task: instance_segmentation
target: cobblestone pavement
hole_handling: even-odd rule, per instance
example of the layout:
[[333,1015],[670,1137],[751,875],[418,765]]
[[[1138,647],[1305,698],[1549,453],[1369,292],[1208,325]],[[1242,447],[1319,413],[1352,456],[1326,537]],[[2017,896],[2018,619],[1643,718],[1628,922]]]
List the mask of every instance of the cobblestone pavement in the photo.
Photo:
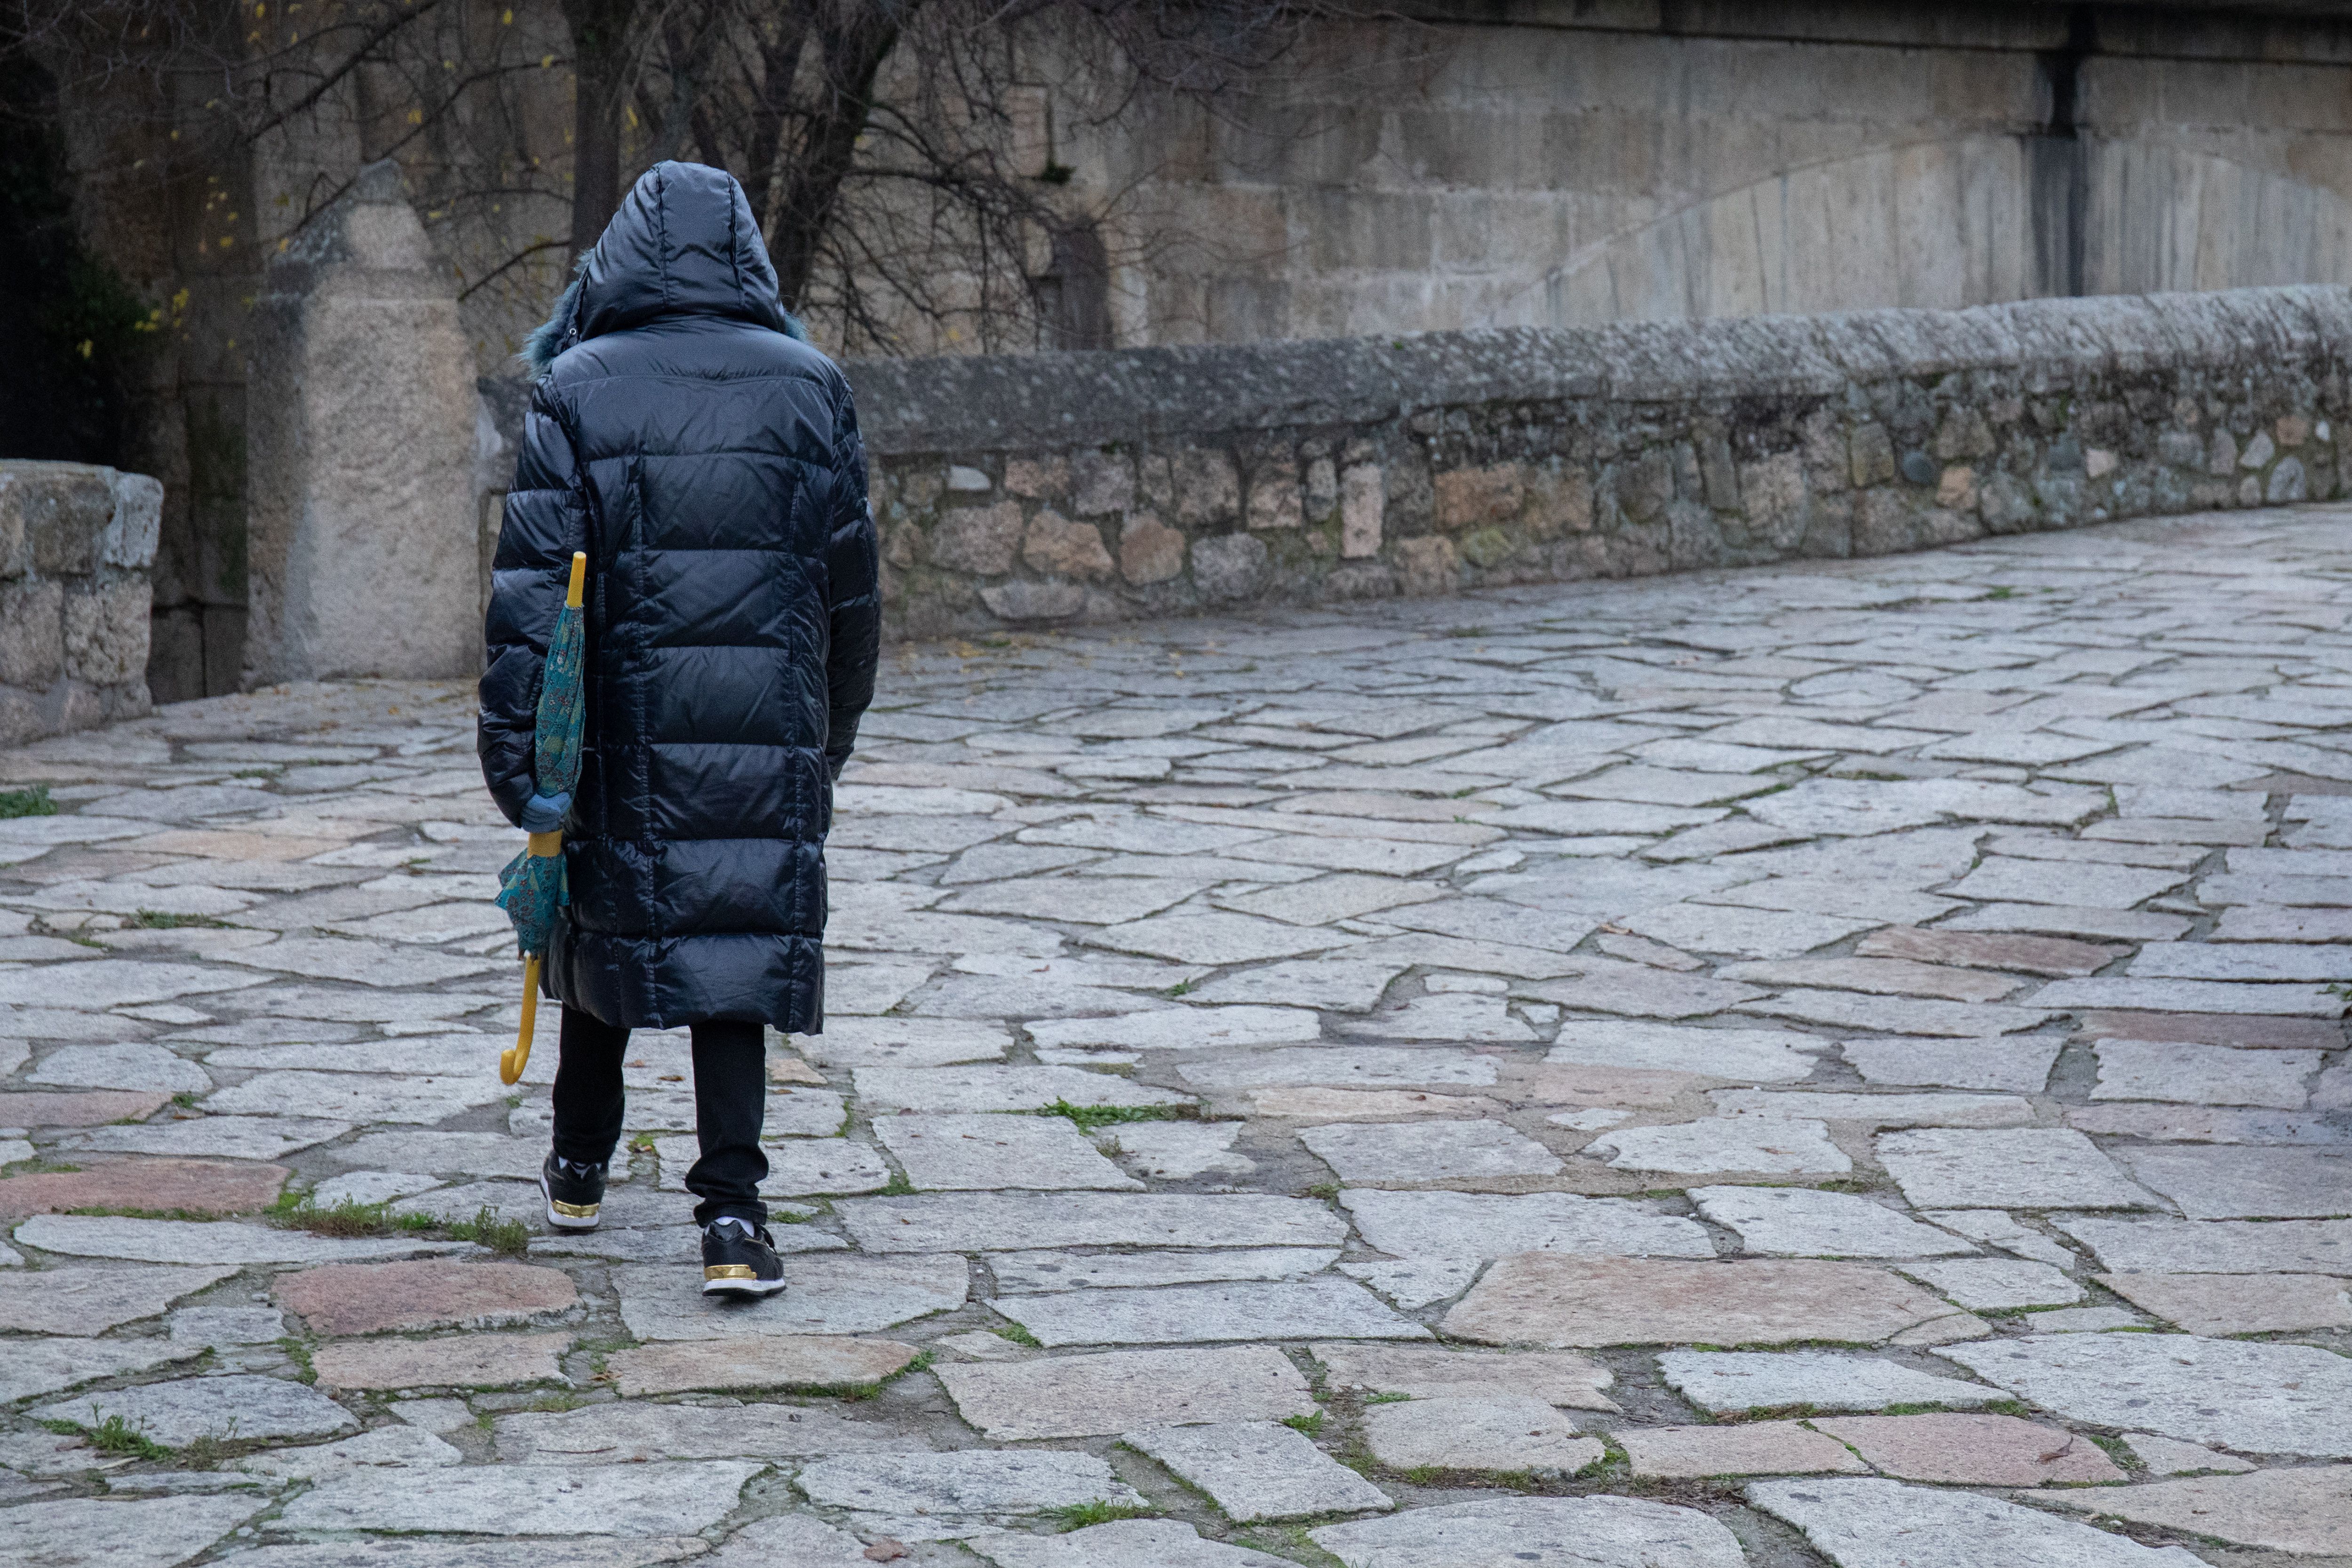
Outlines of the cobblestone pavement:
[[536,1222],[553,1028],[515,1097],[495,1077],[518,986],[492,874],[518,846],[480,790],[462,689],[366,684],[212,700],[0,757],[7,788],[46,784],[58,813],[0,820],[0,1562],[138,1568],[213,1557],[256,1568],[930,1563],[1058,1568],[1341,1563],[1372,1568],[2253,1564],[2352,1550],[2352,1226],[2341,1024],[2352,975],[2352,512],[2315,509],[2106,528],[1905,557],[905,652],[890,663],[834,837],[830,1029],[771,1047],[771,1147],[792,1291],[744,1310],[702,1301],[680,1180],[693,1141],[682,1035],[640,1035],[630,1054],[629,1168],[594,1236],[551,1237]]

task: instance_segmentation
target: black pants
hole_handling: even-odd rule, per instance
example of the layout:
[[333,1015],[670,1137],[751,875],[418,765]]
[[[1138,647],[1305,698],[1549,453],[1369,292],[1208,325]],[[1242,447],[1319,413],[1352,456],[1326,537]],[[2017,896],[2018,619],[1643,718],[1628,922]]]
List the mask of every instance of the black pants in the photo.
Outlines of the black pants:
[[[695,1222],[706,1226],[721,1215],[736,1215],[764,1226],[768,1213],[757,1192],[769,1169],[760,1144],[765,1098],[764,1030],[758,1023],[707,1022],[691,1025],[692,1067],[700,1156],[684,1177],[687,1187],[698,1197]],[[553,1150],[566,1161],[597,1165],[612,1158],[623,1128],[625,1102],[623,1067],[630,1031],[607,1025],[586,1013],[566,1005],[562,1012],[559,1067],[553,1088]]]

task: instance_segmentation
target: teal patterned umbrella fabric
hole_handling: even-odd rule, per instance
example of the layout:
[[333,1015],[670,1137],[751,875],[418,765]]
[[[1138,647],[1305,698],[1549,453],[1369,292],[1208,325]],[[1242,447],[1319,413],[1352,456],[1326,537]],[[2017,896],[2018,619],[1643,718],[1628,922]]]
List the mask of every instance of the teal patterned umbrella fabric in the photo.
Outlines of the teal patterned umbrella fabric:
[[559,909],[568,900],[563,867],[562,829],[580,773],[583,700],[584,636],[583,616],[585,555],[574,553],[567,597],[551,637],[543,666],[534,734],[534,794],[523,809],[521,825],[530,835],[526,848],[502,870],[498,902],[513,921],[524,966],[523,1014],[516,1047],[501,1055],[501,1079],[507,1085],[518,1081],[528,1060],[533,1031],[541,971]]

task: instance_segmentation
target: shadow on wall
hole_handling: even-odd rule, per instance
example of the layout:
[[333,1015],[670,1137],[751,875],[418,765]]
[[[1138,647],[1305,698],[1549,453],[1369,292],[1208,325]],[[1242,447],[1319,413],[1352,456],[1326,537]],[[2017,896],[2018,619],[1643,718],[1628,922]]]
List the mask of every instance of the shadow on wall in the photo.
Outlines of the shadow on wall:
[[[2071,237],[2049,232],[2072,219],[2035,197],[2037,138],[1982,136],[1893,148],[1800,168],[1704,200],[1580,250],[1486,324],[1572,326],[1896,307],[1953,309],[2071,292],[2057,259],[2069,255]],[[2191,149],[2138,142],[2087,142],[2081,214],[2084,293],[2099,295],[2352,281],[2352,206],[2329,190]]]

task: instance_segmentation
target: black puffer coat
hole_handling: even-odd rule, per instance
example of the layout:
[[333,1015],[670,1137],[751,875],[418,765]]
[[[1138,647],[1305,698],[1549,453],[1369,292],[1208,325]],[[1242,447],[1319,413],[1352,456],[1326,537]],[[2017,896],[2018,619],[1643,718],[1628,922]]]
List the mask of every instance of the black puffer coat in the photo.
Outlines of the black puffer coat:
[[575,549],[587,552],[587,699],[582,776],[564,826],[570,907],[556,927],[544,973],[548,994],[617,1026],[668,1027],[701,1020],[764,1021],[803,1034],[821,1028],[826,885],[822,854],[837,777],[871,696],[878,644],[877,571],[864,455],[846,381],[779,304],[777,278],[740,189],[723,171],[665,162],[640,179],[533,345],[542,363],[496,555],[478,743],[488,784],[509,820],[520,822],[533,787],[531,747],[540,671]]

